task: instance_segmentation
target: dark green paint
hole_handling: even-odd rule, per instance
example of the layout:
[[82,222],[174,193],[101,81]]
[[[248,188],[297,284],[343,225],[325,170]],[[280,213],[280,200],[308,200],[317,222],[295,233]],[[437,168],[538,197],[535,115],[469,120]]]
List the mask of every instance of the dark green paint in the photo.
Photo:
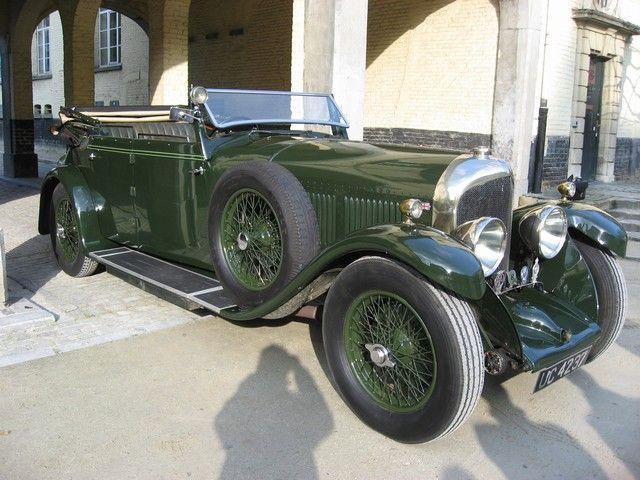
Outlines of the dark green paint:
[[[472,301],[481,315],[480,323],[486,347],[503,347],[531,368],[539,368],[594,339],[598,331],[594,321],[597,311],[593,282],[583,259],[570,241],[553,260],[542,261],[540,273],[545,293],[529,288],[498,296],[486,285],[479,261],[468,248],[449,236],[430,228],[431,216],[427,211],[416,226],[402,224],[398,206],[402,200],[412,197],[432,201],[436,183],[456,153],[370,145],[334,137],[313,137],[307,134],[257,131],[232,133],[202,140],[211,157],[205,158],[200,141],[193,143],[123,139],[92,135],[87,148],[72,149],[63,164],[50,173],[43,182],[39,232],[48,233],[48,202],[57,182],[64,183],[78,212],[82,246],[86,252],[124,244],[213,275],[208,234],[208,219],[213,187],[228,168],[249,160],[277,161],[292,172],[308,191],[318,219],[322,251],[285,289],[263,304],[249,310],[226,310],[222,315],[232,320],[246,320],[263,317],[283,305],[326,270],[342,266],[362,255],[379,255],[395,259],[429,280]],[[564,207],[572,229],[622,257],[626,249],[626,233],[614,219],[596,208],[569,202],[550,202]],[[535,206],[515,210],[510,267],[518,269],[532,259],[519,238],[517,224],[522,215]],[[576,329],[568,343],[558,343],[558,328]],[[202,132],[195,126],[197,137]]]
[[[526,288],[501,295],[500,299],[506,311],[510,316],[517,331],[522,345],[522,351],[525,363],[525,369],[535,371],[551,366],[560,360],[587,347],[597,340],[600,330],[598,324],[575,307],[563,299],[549,292],[541,292],[531,286]],[[562,330],[571,331],[571,338],[567,341],[563,340]]]

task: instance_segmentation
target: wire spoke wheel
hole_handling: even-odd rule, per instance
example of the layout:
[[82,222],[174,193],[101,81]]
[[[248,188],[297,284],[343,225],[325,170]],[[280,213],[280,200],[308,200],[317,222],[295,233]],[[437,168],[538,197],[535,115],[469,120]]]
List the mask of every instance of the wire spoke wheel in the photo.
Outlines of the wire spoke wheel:
[[435,384],[436,362],[432,340],[424,324],[414,309],[403,298],[390,293],[377,291],[364,293],[354,300],[347,313],[344,334],[345,347],[350,367],[363,387],[380,406],[391,411],[405,413],[417,411],[425,405],[431,395]]
[[79,235],[78,224],[73,206],[68,199],[63,199],[57,206],[55,212],[56,244],[59,254],[68,262],[74,262],[79,252]]
[[261,290],[272,284],[280,272],[283,261],[283,246],[280,225],[276,214],[269,202],[263,195],[252,189],[244,189],[235,193],[228,201],[223,211],[221,228],[224,253],[230,269],[239,282],[248,289],[255,290]]

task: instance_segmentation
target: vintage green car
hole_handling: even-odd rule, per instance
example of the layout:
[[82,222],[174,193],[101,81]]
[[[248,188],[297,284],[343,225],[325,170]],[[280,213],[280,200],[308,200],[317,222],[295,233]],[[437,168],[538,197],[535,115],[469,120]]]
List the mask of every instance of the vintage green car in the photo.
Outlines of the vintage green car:
[[485,372],[495,375],[518,372],[538,372],[535,391],[546,386],[602,354],[615,340],[624,323],[625,282],[615,257],[625,255],[627,238],[624,229],[608,214],[572,199],[582,194],[571,181],[562,184],[560,200],[513,210],[513,180],[509,162],[493,158],[484,147],[467,154],[348,141],[346,120],[330,95],[264,91],[214,90],[195,87],[188,107],[61,109],[62,125],[51,132],[67,139],[69,152],[43,181],[38,232],[49,235],[59,266],[71,276],[89,276],[102,267],[189,308],[205,308],[233,321],[285,317],[312,303],[321,312],[324,347],[330,371],[343,398],[364,422],[386,435],[404,442],[428,441],[452,432],[471,414],[482,391]]

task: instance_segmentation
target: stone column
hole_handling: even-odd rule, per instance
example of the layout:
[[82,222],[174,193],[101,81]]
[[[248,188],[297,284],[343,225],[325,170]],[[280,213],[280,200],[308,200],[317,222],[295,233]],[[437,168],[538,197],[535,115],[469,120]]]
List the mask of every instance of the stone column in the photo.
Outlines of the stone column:
[[363,136],[367,27],[368,0],[315,0],[311,2],[303,0],[294,0],[294,9],[292,29],[292,90],[299,90],[332,93],[350,124],[349,135],[352,139],[361,140]]
[[492,147],[493,155],[510,161],[514,174],[516,199],[527,191],[529,166],[533,138],[536,103],[536,88],[539,75],[539,57],[541,53],[540,46],[545,9],[540,7],[543,2],[535,0],[500,0],[498,49],[492,127]]
[[95,75],[94,40],[96,20],[101,0],[67,0],[60,3],[60,14],[63,31],[64,47],[64,79],[65,105],[70,106],[92,106],[95,101]]
[[155,105],[167,105],[186,104],[188,100],[188,33],[190,0],[149,0],[149,56],[149,88],[151,103]]
[[34,152],[34,129],[32,103],[31,64],[31,44],[25,41],[9,44],[9,37],[0,37],[0,47],[2,84],[3,134],[4,149],[3,160],[4,168],[3,175],[10,177],[38,177],[38,167],[37,156]]

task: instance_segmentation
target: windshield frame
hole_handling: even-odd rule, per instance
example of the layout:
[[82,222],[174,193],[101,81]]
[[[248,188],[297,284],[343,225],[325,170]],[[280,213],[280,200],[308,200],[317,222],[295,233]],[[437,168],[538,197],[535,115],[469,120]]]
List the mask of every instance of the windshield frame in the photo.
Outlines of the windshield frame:
[[219,123],[215,120],[215,116],[210,107],[208,101],[203,104],[210,121],[216,129],[225,130],[238,126],[255,125],[325,125],[345,129],[349,128],[349,123],[341,110],[337,104],[332,94],[305,92],[279,91],[273,90],[254,90],[232,89],[206,89],[208,94],[215,93],[224,93],[253,95],[257,94],[266,95],[279,95],[309,97],[318,97],[325,98],[336,110],[343,122],[327,121],[296,119],[262,119],[240,120],[229,122]]

